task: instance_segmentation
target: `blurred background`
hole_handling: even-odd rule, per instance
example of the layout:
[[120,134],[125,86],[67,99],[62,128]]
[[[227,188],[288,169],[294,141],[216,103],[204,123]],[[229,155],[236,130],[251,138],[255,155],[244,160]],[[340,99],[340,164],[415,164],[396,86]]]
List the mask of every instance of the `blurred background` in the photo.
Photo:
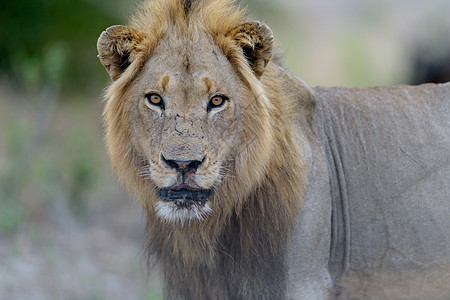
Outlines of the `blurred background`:
[[[96,57],[96,41],[101,32],[110,25],[125,23],[138,1],[114,0],[19,0],[0,3],[0,299],[158,299],[162,296],[158,281],[147,273],[143,262],[144,224],[140,207],[123,193],[110,171],[102,142],[102,92],[109,82],[109,77]],[[283,53],[286,67],[311,85],[371,86],[450,81],[450,0],[249,0],[240,2],[249,8],[250,18],[264,21],[273,29],[279,49]]]

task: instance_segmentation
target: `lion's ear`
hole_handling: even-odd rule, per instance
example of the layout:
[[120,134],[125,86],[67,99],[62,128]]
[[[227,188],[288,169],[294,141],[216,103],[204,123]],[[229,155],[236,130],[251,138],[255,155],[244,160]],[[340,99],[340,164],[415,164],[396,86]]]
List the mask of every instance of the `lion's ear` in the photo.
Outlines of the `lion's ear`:
[[250,22],[247,22],[239,26],[231,32],[231,36],[238,44],[242,48],[243,52],[255,74],[258,78],[262,75],[266,66],[272,57],[273,45],[273,34],[270,28],[266,25],[257,21]]
[[103,31],[98,40],[97,44],[98,56],[102,64],[104,65],[112,80],[116,80],[125,70],[131,63],[134,55],[137,50],[137,45],[143,40],[143,34],[126,26],[120,25],[116,25],[110,27]]

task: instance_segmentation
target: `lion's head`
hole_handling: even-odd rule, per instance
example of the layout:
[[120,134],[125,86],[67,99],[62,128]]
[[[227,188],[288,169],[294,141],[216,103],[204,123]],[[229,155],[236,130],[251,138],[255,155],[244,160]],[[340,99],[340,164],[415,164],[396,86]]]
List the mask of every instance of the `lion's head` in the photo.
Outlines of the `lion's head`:
[[98,41],[99,57],[113,80],[106,97],[107,101],[104,114],[107,131],[107,144],[113,167],[130,191],[138,192],[143,205],[162,219],[182,224],[196,220],[205,220],[211,213],[226,216],[239,209],[241,202],[263,179],[273,155],[275,125],[271,118],[272,106],[264,93],[260,79],[272,55],[273,37],[269,28],[258,22],[245,22],[242,11],[231,6],[230,1],[191,1],[172,0],[145,3],[128,26],[112,26],[102,33]]

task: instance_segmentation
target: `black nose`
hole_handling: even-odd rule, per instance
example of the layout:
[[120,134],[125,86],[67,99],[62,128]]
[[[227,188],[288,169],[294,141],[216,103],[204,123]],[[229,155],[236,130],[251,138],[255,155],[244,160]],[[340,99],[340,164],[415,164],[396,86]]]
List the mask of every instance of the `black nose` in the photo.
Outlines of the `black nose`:
[[204,162],[205,158],[205,156],[201,161],[197,160],[185,160],[187,161],[181,160],[172,160],[166,159],[162,154],[161,156],[162,160],[170,167],[180,172],[185,173],[192,171],[196,171],[199,166]]

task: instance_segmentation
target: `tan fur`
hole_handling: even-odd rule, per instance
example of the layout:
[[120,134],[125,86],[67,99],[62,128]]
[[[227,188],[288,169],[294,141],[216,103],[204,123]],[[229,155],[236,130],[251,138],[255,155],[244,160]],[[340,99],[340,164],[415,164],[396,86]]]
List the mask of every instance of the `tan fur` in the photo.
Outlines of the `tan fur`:
[[[118,27],[127,37],[118,39],[107,30],[99,39],[99,56],[114,81],[107,91],[104,113],[107,147],[113,169],[129,192],[137,196],[146,212],[149,254],[155,256],[162,269],[165,282],[165,297],[169,299],[183,298],[194,299],[215,298],[238,299],[282,297],[285,289],[285,253],[291,228],[295,222],[301,202],[304,170],[301,153],[294,139],[291,120],[299,104],[283,98],[288,85],[280,75],[278,66],[269,62],[272,55],[273,38],[269,28],[258,22],[246,22],[244,11],[235,7],[230,0],[214,0],[193,1],[187,5],[183,0],[157,0],[144,2],[127,27]],[[166,185],[175,174],[160,163],[160,152],[177,158],[208,157],[198,172],[198,181],[206,188],[213,188],[215,194],[208,200],[213,212],[203,221],[194,221],[187,224],[167,222],[156,217],[155,205],[159,201],[154,188]],[[158,88],[151,77],[161,73],[161,78],[154,79],[168,95],[171,105],[177,104],[176,117],[168,108],[164,113],[168,115],[165,127],[157,125],[161,113],[157,108],[144,106],[144,94]],[[222,110],[206,116],[202,95],[227,89],[236,93]],[[129,66],[123,71],[114,64],[124,52],[131,53],[128,59]],[[159,60],[170,49],[183,49],[185,44],[187,51],[172,59]],[[212,52],[217,58],[217,64],[203,63],[197,58],[210,57],[215,60]],[[196,138],[183,136],[184,131],[196,134]],[[200,135],[207,136],[208,142],[199,139]],[[196,48],[198,43],[207,43]]]
[[163,77],[161,83],[161,85],[164,91],[165,91],[170,80],[170,77],[166,75],[166,76]]
[[206,88],[206,91],[209,93],[211,91],[212,85],[212,80],[210,78],[206,77],[204,77],[203,80],[205,84]]

